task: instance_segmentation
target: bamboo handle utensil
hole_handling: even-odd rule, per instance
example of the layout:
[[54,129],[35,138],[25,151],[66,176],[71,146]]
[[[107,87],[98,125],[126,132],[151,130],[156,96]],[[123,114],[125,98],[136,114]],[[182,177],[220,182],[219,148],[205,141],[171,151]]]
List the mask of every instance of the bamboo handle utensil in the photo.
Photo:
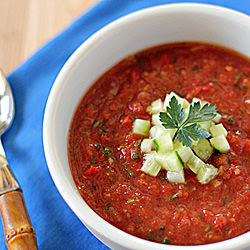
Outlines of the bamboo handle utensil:
[[[38,249],[36,241],[36,237],[34,228],[32,226],[28,215],[23,196],[22,191],[17,181],[14,176],[9,167],[3,147],[0,138],[0,211],[4,228],[5,237],[8,249],[11,250],[34,250]],[[11,89],[4,75],[0,69],[0,136],[5,132],[12,122],[14,115],[14,101]]]

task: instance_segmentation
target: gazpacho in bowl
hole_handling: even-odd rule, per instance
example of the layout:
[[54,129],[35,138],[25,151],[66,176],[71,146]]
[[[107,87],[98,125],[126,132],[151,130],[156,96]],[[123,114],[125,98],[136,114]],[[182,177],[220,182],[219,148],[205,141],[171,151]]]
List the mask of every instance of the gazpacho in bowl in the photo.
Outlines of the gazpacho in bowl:
[[250,112],[250,63],[249,59],[229,49],[211,44],[196,42],[179,42],[154,47],[134,54],[122,60],[99,78],[90,88],[81,101],[74,115],[69,131],[68,154],[71,171],[79,193],[93,210],[105,220],[124,231],[141,238],[166,244],[183,245],[196,245],[212,243],[232,238],[250,230],[250,164],[249,159],[250,149],[249,128]]

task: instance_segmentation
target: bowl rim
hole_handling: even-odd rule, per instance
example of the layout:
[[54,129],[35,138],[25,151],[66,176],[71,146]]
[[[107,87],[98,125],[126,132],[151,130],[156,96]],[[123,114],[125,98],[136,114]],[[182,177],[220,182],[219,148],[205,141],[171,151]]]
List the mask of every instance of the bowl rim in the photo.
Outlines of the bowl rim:
[[[226,240],[214,243],[201,245],[192,245],[188,246],[184,245],[167,245],[160,243],[152,242],[132,235],[117,228],[103,219],[92,210],[83,199],[80,205],[86,204],[86,208],[79,211],[79,199],[72,199],[72,197],[67,191],[60,179],[55,167],[55,160],[52,152],[54,151],[53,147],[54,143],[50,131],[52,125],[53,117],[55,110],[55,104],[57,96],[61,89],[61,85],[65,85],[67,81],[67,75],[71,72],[82,56],[87,51],[97,42],[104,37],[108,32],[112,32],[115,30],[128,23],[133,22],[139,18],[143,18],[148,15],[152,15],[162,11],[174,12],[183,9],[186,11],[194,11],[194,8],[205,11],[209,13],[227,14],[241,19],[250,23],[250,17],[243,13],[229,8],[211,4],[197,3],[174,3],[170,4],[164,4],[145,8],[125,15],[111,22],[100,29],[88,38],[76,49],[63,66],[58,75],[51,89],[46,105],[43,123],[43,146],[48,169],[58,191],[70,208],[90,231],[92,231],[90,220],[93,219],[99,221],[98,225],[95,225],[95,230],[101,235],[108,239],[110,238],[109,233],[111,230],[113,235],[112,241],[118,245],[134,249],[135,246],[142,247],[136,249],[156,249],[163,250],[192,249],[202,250],[209,249],[219,250],[222,249],[235,249],[235,247],[245,247],[250,245],[250,231],[239,236]],[[85,216],[86,209],[90,216]],[[103,230],[103,227],[105,227],[110,230]]]

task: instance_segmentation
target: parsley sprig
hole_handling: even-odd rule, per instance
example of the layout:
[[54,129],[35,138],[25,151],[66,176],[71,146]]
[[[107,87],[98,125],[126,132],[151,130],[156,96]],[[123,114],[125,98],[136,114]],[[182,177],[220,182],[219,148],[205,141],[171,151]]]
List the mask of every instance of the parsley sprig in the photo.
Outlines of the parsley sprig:
[[210,133],[201,127],[197,122],[209,121],[215,117],[217,113],[216,105],[205,104],[202,108],[200,102],[196,102],[190,105],[189,113],[188,114],[187,119],[185,119],[186,115],[186,112],[178,102],[177,98],[174,96],[170,99],[169,106],[166,107],[167,113],[163,112],[160,112],[160,119],[163,126],[167,129],[177,129],[176,134],[175,132],[174,139],[178,136],[178,140],[185,146],[191,147],[193,141],[197,141],[199,139],[204,139],[210,137]]

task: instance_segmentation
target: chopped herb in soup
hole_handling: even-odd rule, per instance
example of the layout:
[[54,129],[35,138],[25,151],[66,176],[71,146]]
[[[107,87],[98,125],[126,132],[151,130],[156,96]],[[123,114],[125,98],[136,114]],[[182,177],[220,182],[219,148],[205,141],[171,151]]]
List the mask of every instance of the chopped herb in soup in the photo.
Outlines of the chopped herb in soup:
[[250,106],[250,60],[234,51],[210,44],[189,42],[168,44],[152,48],[127,57],[101,76],[90,88],[81,101],[73,117],[69,133],[68,148],[69,163],[74,180],[80,194],[90,207],[105,220],[124,231],[141,238],[165,244],[182,245],[195,245],[217,242],[237,236],[250,230]]

